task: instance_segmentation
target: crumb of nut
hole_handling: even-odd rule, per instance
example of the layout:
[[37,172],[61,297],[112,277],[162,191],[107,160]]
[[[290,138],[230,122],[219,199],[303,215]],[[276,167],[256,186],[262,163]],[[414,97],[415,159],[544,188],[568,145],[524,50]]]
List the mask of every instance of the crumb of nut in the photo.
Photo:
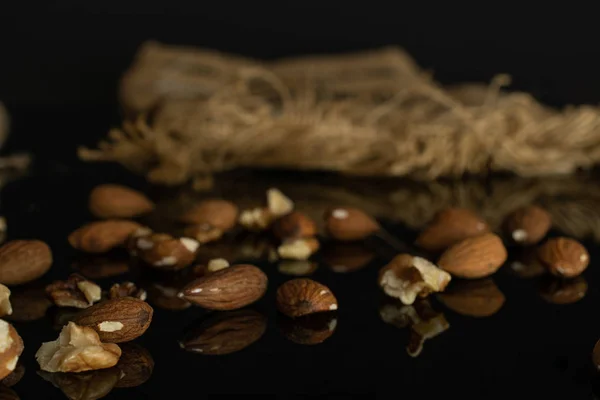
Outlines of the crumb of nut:
[[114,284],[110,289],[108,294],[108,298],[111,299],[122,297],[133,297],[145,301],[147,297],[147,294],[145,290],[136,286],[133,282],[123,282]]
[[52,372],[78,372],[108,368],[116,365],[121,354],[121,350],[118,345],[111,343],[101,343],[97,332],[91,328],[79,326],[71,322],[63,328],[58,339],[54,341],[43,343],[36,354],[36,359],[43,371]]
[[12,325],[0,319],[0,379],[2,379],[9,375],[15,368],[24,347],[22,339]]
[[66,281],[56,281],[46,287],[46,293],[55,304],[60,307],[65,307],[86,308],[90,306],[101,299],[101,288],[91,281],[87,280],[82,276],[78,274],[71,274]]
[[259,208],[248,209],[241,212],[239,218],[239,224],[246,229],[250,231],[254,231],[258,232],[266,230],[270,226],[274,219],[274,215],[266,208]]
[[177,239],[168,234],[153,233],[151,235],[138,238],[136,244],[136,251],[140,259],[151,266],[162,269],[178,270],[186,267],[193,262],[200,244],[197,240],[185,237]]
[[427,260],[420,257],[416,257],[406,254],[402,254],[397,256],[379,272],[379,284],[387,295],[400,299],[403,304],[412,304],[418,296],[425,297],[430,293],[443,291],[451,279],[451,275],[436,266]]
[[271,214],[277,218],[285,215],[293,211],[294,207],[293,201],[286,196],[279,190],[275,188],[272,188],[267,191],[267,199],[268,209],[271,213]]
[[208,224],[200,224],[194,225],[185,228],[184,233],[185,235],[195,239],[200,243],[203,244],[218,240],[223,236],[224,232],[220,229],[212,226]]
[[215,272],[229,267],[230,265],[228,261],[224,259],[220,258],[216,259],[214,259],[210,260],[207,266],[206,270],[209,272]]
[[9,288],[4,285],[0,284],[0,317],[11,315],[13,310],[11,305],[10,298],[11,292]]
[[319,249],[319,243],[317,239],[313,238],[299,238],[297,239],[292,239],[286,240],[278,247],[277,252],[280,257],[284,259],[301,260],[306,260]]

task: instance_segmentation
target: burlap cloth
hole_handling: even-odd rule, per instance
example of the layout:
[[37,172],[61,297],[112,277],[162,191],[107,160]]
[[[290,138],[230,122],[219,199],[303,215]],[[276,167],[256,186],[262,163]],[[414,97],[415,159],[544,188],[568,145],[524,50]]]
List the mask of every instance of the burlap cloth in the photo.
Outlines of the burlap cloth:
[[306,57],[268,62],[262,62],[200,49],[182,48],[150,42],[142,46],[133,64],[123,77],[120,89],[120,98],[126,117],[122,128],[112,130],[107,141],[100,144],[97,150],[79,149],[83,160],[117,161],[157,183],[178,184],[192,179],[202,182],[213,173],[246,166],[328,170],[358,175],[405,176],[428,181],[441,176],[484,175],[492,171],[506,171],[522,176],[567,174],[593,166],[600,158],[600,109],[595,106],[568,107],[559,111],[545,106],[526,93],[500,91],[510,81],[506,75],[497,76],[489,85],[469,84],[444,88],[422,71],[406,53],[397,48],[387,48],[354,54]]

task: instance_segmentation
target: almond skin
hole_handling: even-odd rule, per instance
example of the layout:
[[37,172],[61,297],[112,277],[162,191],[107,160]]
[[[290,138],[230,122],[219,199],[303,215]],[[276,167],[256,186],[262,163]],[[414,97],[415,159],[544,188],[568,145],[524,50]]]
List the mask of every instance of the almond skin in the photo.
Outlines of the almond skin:
[[489,231],[490,229],[487,223],[480,217],[468,209],[458,208],[448,208],[437,213],[431,223],[421,232],[416,241],[417,246],[431,252],[440,252],[452,245],[467,238],[480,235]]
[[356,208],[346,207],[338,207],[329,210],[324,214],[325,228],[329,236],[338,241],[352,241],[361,240],[379,231],[380,227],[377,221],[362,211]]
[[296,211],[282,217],[275,221],[272,227],[274,235],[281,240],[293,238],[298,238],[314,236],[317,234],[317,230],[316,223],[311,218],[300,212]]
[[496,235],[492,233],[487,233],[476,237],[465,239],[448,248],[441,256],[438,262],[438,266],[456,277],[472,279],[482,278],[490,275],[496,272],[506,260],[507,256],[507,251],[501,239]]
[[48,245],[41,241],[35,240],[15,240],[5,243],[0,249],[0,283],[7,285],[18,285],[32,281],[42,276],[49,270],[53,260],[52,253]]
[[[149,304],[141,300],[129,297],[124,297],[105,301],[92,306],[75,315],[72,321],[81,326],[87,326],[95,330],[99,335],[101,341],[107,343],[118,343],[130,341],[142,335],[148,328],[152,320],[153,310]],[[113,322],[122,324],[121,327],[114,327],[107,323]]]
[[337,310],[338,306],[337,300],[329,288],[313,280],[305,278],[300,278],[287,281],[278,288],[276,298],[277,307],[279,311],[288,316],[293,318],[320,312],[324,312]]
[[492,315],[499,311],[505,302],[506,299],[504,295],[496,285],[491,278],[482,280],[455,282],[445,293],[438,295],[438,299],[448,308],[460,314],[473,317],[487,317]]
[[538,206],[530,205],[516,210],[507,216],[504,225],[505,234],[512,239],[515,243],[526,246],[536,244],[542,240],[546,235],[551,227],[551,217],[549,213]]
[[89,208],[92,214],[99,218],[131,218],[151,212],[156,205],[142,193],[124,186],[113,184],[103,184],[94,188],[90,194],[89,201]]
[[263,296],[267,288],[268,283],[268,279],[262,270],[252,265],[236,265],[215,272],[202,277],[195,280],[186,285],[181,291],[181,295],[187,300],[206,309],[221,310],[234,310],[255,302]]
[[565,237],[551,238],[543,244],[538,250],[538,256],[540,260],[546,267],[552,275],[568,278],[574,277],[580,275],[588,266],[590,257],[585,247],[575,240]]
[[239,212],[238,206],[229,201],[218,199],[208,199],[197,204],[180,216],[180,221],[188,224],[199,225],[205,224],[211,227],[218,229],[223,232],[230,230],[236,225]]
[[90,253],[102,253],[107,252],[115,247],[123,245],[128,239],[130,235],[142,226],[136,222],[125,220],[108,220],[89,223],[76,230],[69,235],[68,240],[72,247],[78,250]]

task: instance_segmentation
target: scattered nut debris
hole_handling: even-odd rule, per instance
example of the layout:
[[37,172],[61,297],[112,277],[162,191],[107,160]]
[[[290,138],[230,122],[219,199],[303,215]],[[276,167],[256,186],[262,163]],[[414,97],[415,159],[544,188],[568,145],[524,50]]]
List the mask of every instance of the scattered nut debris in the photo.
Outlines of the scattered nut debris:
[[59,307],[65,307],[86,308],[101,300],[102,294],[101,288],[93,282],[86,279],[82,276],[78,274],[71,274],[66,281],[56,281],[46,287],[46,292],[52,301]]
[[228,261],[224,259],[220,258],[210,260],[208,264],[207,265],[206,270],[209,272],[215,272],[229,267],[230,265]]
[[276,302],[278,310],[289,317],[293,318],[320,312],[334,311],[338,309],[338,303],[336,298],[328,287],[313,280],[306,278],[298,278],[286,282],[278,288],[276,296]]
[[320,246],[318,240],[314,238],[293,238],[282,241],[284,242],[277,248],[277,253],[282,259],[301,260],[306,260],[319,249]]
[[498,312],[502,307],[506,299],[504,295],[493,281],[494,280],[488,279],[469,281],[461,281],[452,283],[446,292],[438,295],[438,299],[448,308],[460,314],[473,317],[488,317]]
[[132,282],[114,283],[109,290],[108,297],[109,299],[113,299],[123,297],[131,297],[139,299],[145,301],[147,297],[147,293],[143,288],[139,288]]
[[439,268],[424,258],[412,256],[408,254],[401,254],[393,258],[391,262],[380,270],[379,275],[379,284],[383,290],[388,296],[395,297],[401,300],[403,304],[409,305],[413,303],[417,297],[425,297],[433,292],[439,292],[443,291],[451,280],[451,276],[445,271]]
[[507,216],[503,227],[506,234],[514,243],[526,246],[537,244],[544,238],[550,229],[552,224],[550,214],[545,210],[537,206],[531,205],[517,209]]
[[573,239],[562,237],[548,239],[538,250],[538,256],[540,260],[546,267],[551,274],[560,277],[571,278],[580,275],[588,266],[590,259],[589,254],[583,245]]

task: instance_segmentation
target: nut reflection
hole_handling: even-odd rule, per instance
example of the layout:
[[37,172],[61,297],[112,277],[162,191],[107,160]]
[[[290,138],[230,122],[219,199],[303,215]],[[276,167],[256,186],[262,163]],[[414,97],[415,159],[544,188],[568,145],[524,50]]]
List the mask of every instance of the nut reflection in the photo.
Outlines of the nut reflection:
[[498,312],[502,307],[506,299],[504,295],[493,281],[492,279],[484,279],[473,281],[459,281],[451,283],[450,287],[443,293],[438,295],[438,298],[446,307],[459,314],[474,317],[488,317]]
[[359,270],[367,266],[376,255],[364,242],[338,242],[330,241],[325,244],[322,250],[322,256],[325,263],[333,272],[340,273],[346,273]]
[[79,272],[85,277],[89,279],[99,279],[113,277],[127,273],[129,269],[128,259],[102,256],[84,256],[72,264],[72,268]]
[[180,342],[180,346],[187,351],[211,355],[221,355],[233,353],[242,350],[258,340],[265,333],[267,319],[261,314],[253,310],[238,310],[210,315],[200,320],[185,331],[182,339]]
[[521,250],[517,258],[509,263],[509,268],[512,273],[518,277],[525,279],[541,276],[545,274],[546,270],[537,257],[537,251],[533,248],[527,248]]
[[154,366],[154,361],[148,350],[137,344],[133,343],[124,343],[120,345],[122,352],[122,354],[116,367],[121,371],[120,378],[115,387],[119,388],[132,387],[138,386],[146,382],[152,375]]
[[53,313],[53,329],[57,331],[61,331],[63,327],[73,320],[76,314],[79,313],[80,309],[61,307],[53,308],[53,312],[51,312],[51,316]]
[[0,400],[19,400],[20,398],[16,392],[12,389],[4,385],[0,385]]
[[116,367],[112,368],[78,373],[51,373],[39,370],[38,374],[47,381],[51,383],[62,391],[69,400],[94,400],[102,398],[109,394],[119,380],[120,372]]
[[424,299],[416,302],[412,305],[404,305],[399,301],[392,302],[388,300],[380,309],[380,316],[384,322],[391,324],[399,328],[409,327],[410,331],[409,341],[407,345],[407,353],[412,357],[418,357],[422,351],[425,341],[435,337],[447,330],[450,326],[443,314],[435,311],[431,306],[428,300]]
[[24,322],[37,320],[44,317],[47,311],[52,305],[50,301],[46,296],[44,287],[32,286],[28,287],[11,288],[11,293],[10,300],[13,310],[12,314],[3,317],[11,321]]
[[572,304],[584,298],[587,292],[588,285],[584,277],[582,276],[567,280],[549,276],[548,276],[540,281],[539,293],[542,298],[548,302],[554,304]]
[[176,311],[183,310],[188,308],[192,305],[187,300],[180,298],[176,295],[179,293],[180,289],[176,287],[163,285],[158,283],[153,283],[144,288],[147,292],[148,302],[152,305],[165,310]]
[[318,264],[307,260],[281,260],[278,265],[278,271],[283,274],[287,275],[296,276],[305,276],[310,275],[316,271]]
[[280,330],[286,338],[295,343],[306,345],[314,345],[322,343],[333,334],[337,326],[337,317],[335,313],[318,313],[298,318],[291,318],[283,316],[279,316],[277,321]]
[[16,366],[14,370],[8,375],[4,378],[1,381],[2,384],[8,387],[11,387],[15,385],[21,380],[25,373],[25,367],[21,361],[19,361]]

